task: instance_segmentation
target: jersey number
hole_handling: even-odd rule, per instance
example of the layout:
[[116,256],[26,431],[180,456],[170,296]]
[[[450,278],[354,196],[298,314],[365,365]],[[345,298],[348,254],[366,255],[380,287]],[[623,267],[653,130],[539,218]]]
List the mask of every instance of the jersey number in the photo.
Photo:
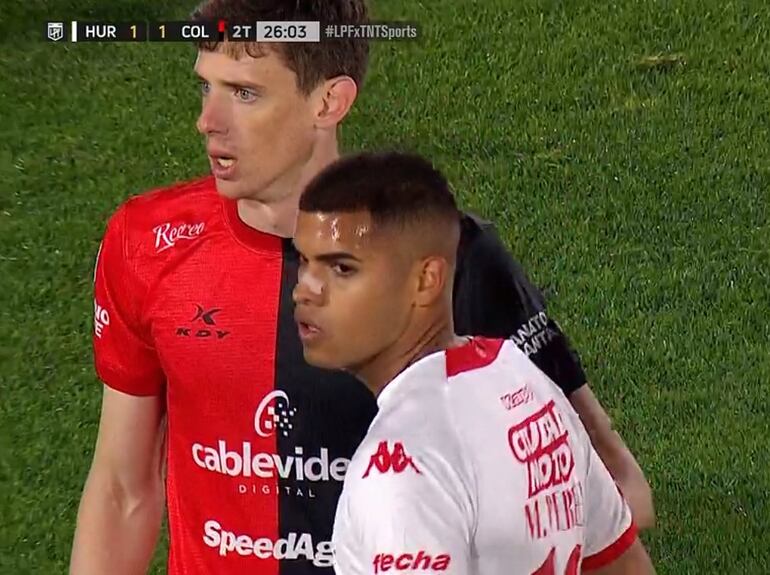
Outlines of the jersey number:
[[[570,555],[565,571],[565,575],[578,575],[579,563],[580,565],[581,545],[576,545]],[[545,561],[532,575],[555,575],[555,554],[556,550],[554,546]]]

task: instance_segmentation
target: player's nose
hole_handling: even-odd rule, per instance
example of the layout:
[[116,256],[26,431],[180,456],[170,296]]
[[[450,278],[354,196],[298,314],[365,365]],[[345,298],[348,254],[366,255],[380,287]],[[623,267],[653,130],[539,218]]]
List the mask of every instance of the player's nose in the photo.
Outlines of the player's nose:
[[202,102],[202,107],[196,125],[199,132],[204,135],[226,132],[226,125],[223,111],[220,103],[218,103],[216,98],[210,97]]
[[315,291],[309,288],[305,282],[299,282],[294,289],[292,295],[294,303],[298,306],[318,306],[322,304],[323,294]]
[[297,305],[307,305],[311,303],[311,293],[304,284],[300,280],[295,286],[293,290],[292,295],[293,302]]
[[293,291],[293,299],[296,305],[302,304],[307,305],[309,304],[318,305],[322,304],[325,290],[325,282],[305,266],[299,266],[297,282]]

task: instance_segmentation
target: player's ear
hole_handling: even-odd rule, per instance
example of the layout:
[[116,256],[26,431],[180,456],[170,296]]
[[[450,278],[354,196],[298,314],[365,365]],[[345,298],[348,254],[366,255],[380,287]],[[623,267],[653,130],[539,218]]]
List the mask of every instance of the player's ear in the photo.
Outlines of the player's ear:
[[316,128],[334,128],[341,122],[350,110],[357,95],[357,86],[354,80],[348,76],[339,76],[326,81],[314,90],[314,98],[316,102]]
[[435,301],[443,296],[447,283],[450,279],[450,267],[449,263],[445,258],[438,256],[431,256],[419,261],[418,268],[417,288],[415,296],[415,301],[418,306],[431,306]]

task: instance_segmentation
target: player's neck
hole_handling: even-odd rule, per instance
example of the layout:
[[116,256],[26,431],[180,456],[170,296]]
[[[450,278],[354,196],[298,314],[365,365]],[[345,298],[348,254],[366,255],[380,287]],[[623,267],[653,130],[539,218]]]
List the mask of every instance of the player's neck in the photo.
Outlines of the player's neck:
[[238,215],[245,224],[259,231],[281,237],[293,237],[299,197],[288,196],[280,200],[271,202],[244,198],[238,200]]
[[466,344],[467,338],[458,337],[454,331],[451,313],[438,318],[429,324],[417,325],[410,329],[392,346],[381,353],[368,364],[357,369],[354,373],[370,390],[376,396],[400,373],[421,359],[433,353]]
[[324,168],[339,158],[336,142],[332,144],[317,146],[309,161],[295,172],[278,179],[267,189],[260,193],[260,197],[272,199],[259,199],[243,198],[238,201],[238,214],[242,221],[253,228],[266,233],[288,238],[294,235],[300,197],[306,185]]

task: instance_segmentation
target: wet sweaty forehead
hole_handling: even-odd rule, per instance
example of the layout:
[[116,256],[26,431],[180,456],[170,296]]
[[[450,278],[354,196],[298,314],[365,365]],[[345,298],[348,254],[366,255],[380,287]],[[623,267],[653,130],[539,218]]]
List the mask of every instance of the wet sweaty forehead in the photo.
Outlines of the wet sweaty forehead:
[[375,233],[371,215],[365,211],[346,213],[300,212],[295,233],[295,243],[300,251],[308,258],[326,253],[343,252],[358,256],[365,256],[379,243],[376,238],[382,234]]

